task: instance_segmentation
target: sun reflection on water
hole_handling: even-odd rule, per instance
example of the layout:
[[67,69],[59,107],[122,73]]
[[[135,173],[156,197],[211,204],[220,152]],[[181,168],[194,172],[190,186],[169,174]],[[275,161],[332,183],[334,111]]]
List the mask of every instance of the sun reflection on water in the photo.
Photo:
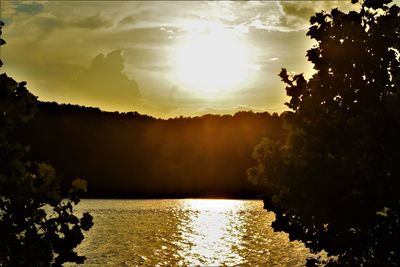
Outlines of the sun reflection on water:
[[[303,245],[296,242],[289,242],[287,235],[273,231],[271,224],[275,216],[271,213],[263,210],[263,203],[258,200],[214,200],[192,199],[136,200],[105,200],[97,199],[89,200],[85,199],[78,206],[76,212],[80,215],[84,212],[90,212],[94,218],[95,223],[93,227],[77,250],[79,254],[86,256],[85,266],[282,266],[299,267],[304,265],[309,252]],[[77,266],[72,263],[65,266]]]
[[239,212],[242,202],[237,200],[192,199],[187,199],[183,204],[183,208],[191,211],[187,221],[182,224],[181,235],[182,233],[182,246],[181,254],[184,259],[183,264],[207,266],[226,265],[236,265],[242,263],[243,259],[238,252],[241,246],[241,232],[242,224],[241,220],[236,220],[235,213]]

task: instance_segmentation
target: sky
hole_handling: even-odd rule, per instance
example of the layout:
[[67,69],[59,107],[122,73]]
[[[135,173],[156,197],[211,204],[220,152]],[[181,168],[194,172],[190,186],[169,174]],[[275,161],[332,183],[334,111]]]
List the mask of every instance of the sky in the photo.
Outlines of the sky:
[[306,59],[306,51],[315,44],[306,36],[310,16],[322,10],[328,11],[335,7],[345,11],[356,8],[347,1],[213,1],[142,1],[0,1],[0,18],[5,24],[2,36],[7,44],[1,47],[1,55],[4,65],[1,70],[18,81],[27,81],[29,90],[41,100],[98,107],[107,111],[136,111],[156,117],[167,118],[181,116],[196,116],[204,114],[232,114],[238,111],[246,110],[275,112],[279,113],[287,109],[284,104],[287,100],[283,84],[278,75],[282,67],[293,73],[304,73],[307,78],[313,74],[312,66]]

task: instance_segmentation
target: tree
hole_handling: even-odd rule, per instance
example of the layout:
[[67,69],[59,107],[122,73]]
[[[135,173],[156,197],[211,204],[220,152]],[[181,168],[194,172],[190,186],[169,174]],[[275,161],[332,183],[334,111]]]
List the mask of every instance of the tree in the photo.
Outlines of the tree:
[[[74,249],[84,238],[81,230],[88,231],[93,224],[91,215],[85,212],[80,219],[73,214],[73,205],[79,203],[79,195],[86,190],[86,182],[80,179],[74,180],[72,188],[67,199],[63,199],[59,187],[60,182],[52,166],[44,163],[29,162],[24,155],[28,149],[13,139],[13,130],[19,124],[27,121],[32,117],[35,109],[36,98],[25,88],[26,82],[18,83],[5,74],[0,74],[0,241],[0,266],[60,266],[65,262],[83,263],[85,257],[77,255]],[[0,39],[0,45],[5,44],[4,40]],[[1,28],[4,24],[0,22],[0,35]]]
[[292,110],[284,115],[289,134],[284,141],[263,140],[253,151],[259,165],[247,171],[250,179],[265,187],[266,196],[264,203],[266,208],[276,213],[276,219],[272,226],[277,231],[286,231],[292,240],[300,240],[315,253],[325,250],[330,255],[336,256],[326,260],[310,259],[307,264],[320,262],[329,265],[357,266],[362,264],[370,266],[400,265],[400,155],[400,33],[399,6],[390,5],[391,0],[366,0],[360,3],[360,10],[344,13],[337,9],[318,13],[310,19],[311,26],[307,34],[318,44],[307,52],[308,60],[314,64],[315,74],[307,81],[302,74],[291,75],[283,68],[280,74],[290,100],[286,105]]

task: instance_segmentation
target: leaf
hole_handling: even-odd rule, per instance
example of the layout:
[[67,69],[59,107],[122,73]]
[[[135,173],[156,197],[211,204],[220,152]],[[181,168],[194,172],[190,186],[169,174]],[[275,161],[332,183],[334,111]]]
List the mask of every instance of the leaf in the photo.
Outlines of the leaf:
[[94,225],[93,222],[93,218],[89,213],[85,212],[84,214],[83,212],[83,216],[80,221],[81,225],[81,228],[86,231],[87,231]]

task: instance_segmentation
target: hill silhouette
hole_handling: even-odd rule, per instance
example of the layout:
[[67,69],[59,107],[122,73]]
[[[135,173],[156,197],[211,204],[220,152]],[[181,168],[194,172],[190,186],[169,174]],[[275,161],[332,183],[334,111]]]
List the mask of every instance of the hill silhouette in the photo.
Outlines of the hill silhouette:
[[246,170],[255,163],[251,156],[253,148],[264,136],[273,139],[282,139],[284,131],[281,118],[277,114],[245,112],[239,112],[233,115],[204,115],[200,117],[181,117],[167,120],[155,118],[135,112],[122,113],[116,112],[104,112],[99,109],[74,105],[45,102],[39,102],[37,113],[32,121],[17,128],[15,137],[31,146],[30,155],[35,160],[48,162],[54,165],[63,177],[63,184],[68,185],[74,177],[80,177],[88,181],[88,197],[128,197],[137,198],[160,197],[255,197],[258,193],[256,188],[246,180]]

